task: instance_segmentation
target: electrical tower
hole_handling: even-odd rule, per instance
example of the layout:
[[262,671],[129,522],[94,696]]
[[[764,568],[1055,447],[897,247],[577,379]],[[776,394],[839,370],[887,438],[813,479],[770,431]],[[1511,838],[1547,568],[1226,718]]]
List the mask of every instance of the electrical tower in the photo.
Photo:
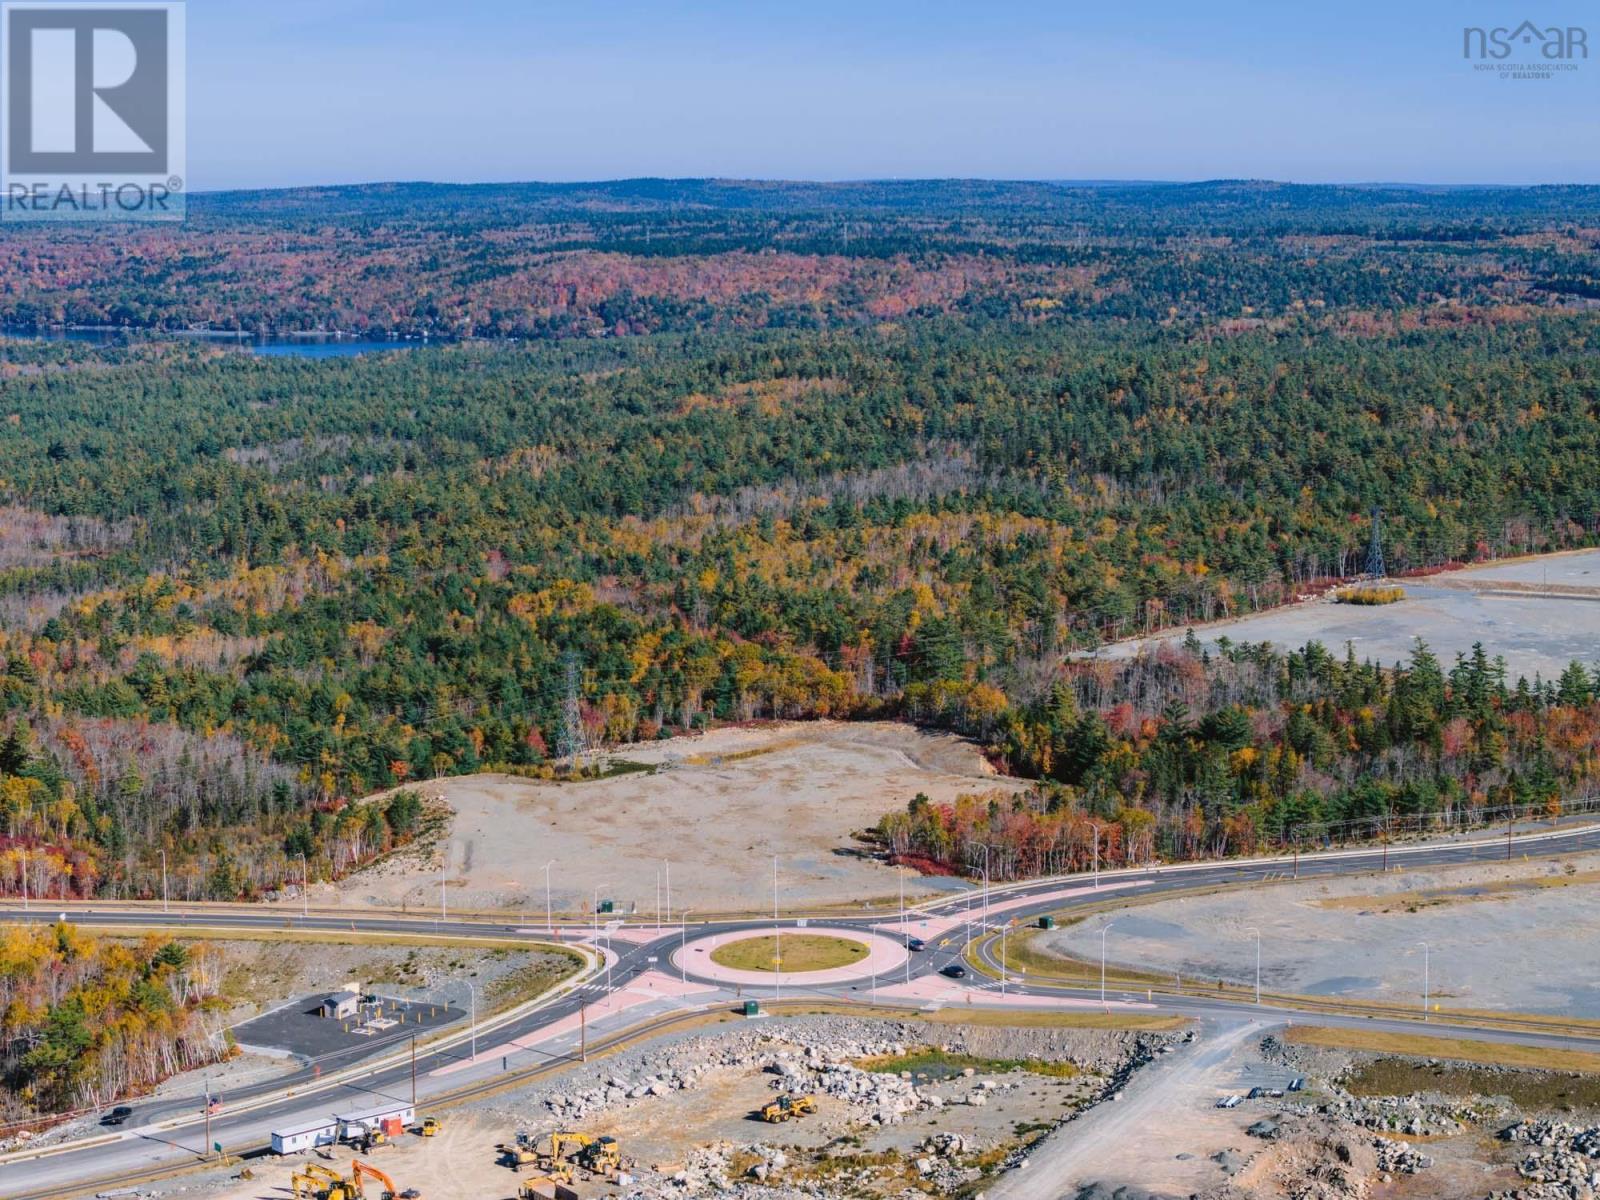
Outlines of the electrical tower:
[[569,762],[569,768],[575,771],[583,748],[582,721],[579,694],[580,680],[578,662],[575,654],[568,652],[565,658],[565,692],[563,704],[563,716],[558,748],[558,755]]
[[1365,572],[1370,577],[1380,579],[1385,578],[1387,574],[1383,554],[1381,540],[1381,524],[1382,512],[1380,508],[1373,508],[1372,513],[1371,535],[1366,563]]

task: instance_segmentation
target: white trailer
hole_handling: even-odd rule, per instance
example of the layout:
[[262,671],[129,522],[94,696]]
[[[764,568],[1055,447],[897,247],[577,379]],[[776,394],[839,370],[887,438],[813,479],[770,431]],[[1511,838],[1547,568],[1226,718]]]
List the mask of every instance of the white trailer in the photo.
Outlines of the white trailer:
[[338,1136],[338,1123],[335,1117],[325,1117],[271,1133],[271,1148],[274,1154],[285,1155],[312,1149],[318,1146],[335,1144]]
[[338,1140],[347,1141],[361,1138],[367,1134],[382,1131],[385,1126],[397,1122],[402,1127],[408,1127],[415,1122],[415,1108],[406,1102],[393,1102],[388,1104],[335,1115]]

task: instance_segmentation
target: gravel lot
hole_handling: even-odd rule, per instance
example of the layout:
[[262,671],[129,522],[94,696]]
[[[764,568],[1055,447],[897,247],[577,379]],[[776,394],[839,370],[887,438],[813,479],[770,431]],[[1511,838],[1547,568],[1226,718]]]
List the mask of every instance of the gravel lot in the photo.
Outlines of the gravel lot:
[[[1261,931],[1263,987],[1301,993],[1422,1002],[1424,953],[1419,943],[1428,942],[1430,997],[1446,1006],[1600,1017],[1600,976],[1594,969],[1593,947],[1600,934],[1600,855],[1552,862],[1526,862],[1401,872],[1377,877],[1286,884],[1141,905],[1117,917],[1106,942],[1109,960],[1131,968],[1243,983],[1253,982],[1256,950],[1252,927]],[[1036,944],[1074,957],[1099,960],[1101,922],[1089,921],[1039,937]]]

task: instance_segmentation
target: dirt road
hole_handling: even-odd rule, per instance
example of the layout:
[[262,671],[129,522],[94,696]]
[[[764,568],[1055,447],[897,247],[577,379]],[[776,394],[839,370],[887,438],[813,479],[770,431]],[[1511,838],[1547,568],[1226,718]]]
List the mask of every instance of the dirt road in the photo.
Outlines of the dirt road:
[[1076,1196],[1080,1186],[1104,1182],[1108,1196],[1119,1185],[1131,1184],[1156,1194],[1186,1195],[1219,1179],[1218,1168],[1201,1152],[1212,1140],[1201,1137],[1200,1124],[1216,1123],[1221,1139],[1237,1132],[1240,1119],[1213,1107],[1216,1096],[1232,1082],[1234,1061],[1268,1026],[1267,1022],[1243,1021],[1223,1027],[1210,1027],[1193,1043],[1179,1048],[1138,1072],[1117,1101],[1105,1101],[1054,1134],[1031,1156],[1027,1169],[1006,1173],[987,1193],[991,1200],[1055,1200]]

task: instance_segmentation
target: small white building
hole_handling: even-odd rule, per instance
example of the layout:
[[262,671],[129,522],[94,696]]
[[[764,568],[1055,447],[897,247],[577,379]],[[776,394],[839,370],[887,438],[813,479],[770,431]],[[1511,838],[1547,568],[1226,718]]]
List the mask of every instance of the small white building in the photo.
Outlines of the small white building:
[[360,1010],[360,996],[359,992],[342,991],[327,995],[319,1004],[319,1016],[331,1019],[342,1019],[357,1016]]
[[402,1127],[408,1127],[415,1122],[415,1108],[406,1102],[394,1102],[384,1105],[335,1115],[338,1140],[345,1141],[383,1130],[386,1125],[397,1123]]
[[337,1139],[338,1125],[336,1117],[324,1117],[282,1130],[271,1131],[271,1148],[274,1154],[284,1155],[296,1153],[324,1145],[333,1145]]

